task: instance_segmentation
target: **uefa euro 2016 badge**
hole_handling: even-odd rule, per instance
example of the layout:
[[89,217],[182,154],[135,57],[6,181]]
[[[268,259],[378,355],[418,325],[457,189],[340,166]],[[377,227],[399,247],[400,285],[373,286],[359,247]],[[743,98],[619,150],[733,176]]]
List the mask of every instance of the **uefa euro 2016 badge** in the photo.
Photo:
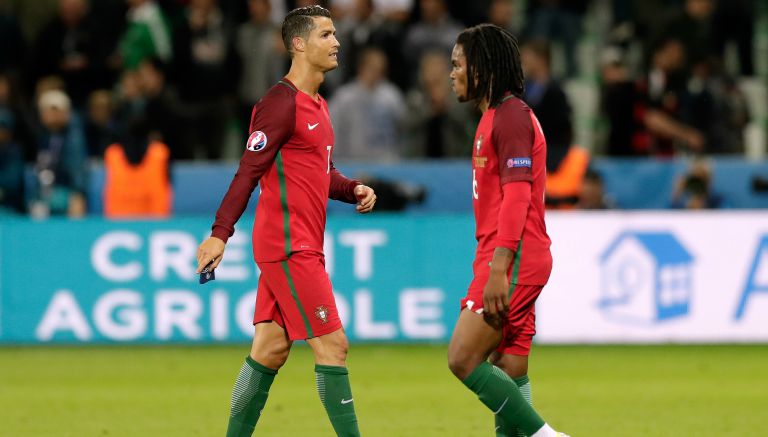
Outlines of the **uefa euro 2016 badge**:
[[325,306],[321,305],[316,308],[315,315],[321,322],[322,324],[326,324],[328,321],[328,310]]
[[255,131],[249,136],[246,147],[248,151],[257,152],[263,150],[267,144],[267,137],[265,133],[261,131]]

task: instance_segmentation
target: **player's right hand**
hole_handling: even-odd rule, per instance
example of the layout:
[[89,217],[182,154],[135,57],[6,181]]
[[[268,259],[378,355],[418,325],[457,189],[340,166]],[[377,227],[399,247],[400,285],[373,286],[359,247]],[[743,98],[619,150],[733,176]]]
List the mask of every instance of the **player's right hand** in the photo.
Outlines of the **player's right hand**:
[[220,239],[216,237],[209,237],[199,245],[196,255],[198,265],[196,271],[198,274],[211,262],[210,270],[214,270],[218,266],[222,259],[225,247],[225,243]]
[[509,288],[509,281],[504,273],[496,274],[492,272],[485,286],[483,294],[483,313],[486,320],[490,325],[497,329],[504,325],[505,318],[507,317],[509,302],[508,292]]

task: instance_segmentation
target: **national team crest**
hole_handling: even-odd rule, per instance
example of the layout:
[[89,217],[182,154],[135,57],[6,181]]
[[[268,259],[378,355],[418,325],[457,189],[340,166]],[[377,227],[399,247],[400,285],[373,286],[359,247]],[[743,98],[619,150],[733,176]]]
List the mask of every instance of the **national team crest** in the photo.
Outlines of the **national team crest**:
[[265,133],[261,131],[254,131],[249,137],[247,143],[247,150],[255,152],[260,151],[266,147],[267,143],[267,137]]
[[486,163],[487,157],[483,156],[479,156],[483,140],[483,136],[484,135],[480,134],[475,142],[475,146],[476,150],[474,158],[474,168],[484,168]]
[[321,322],[322,324],[326,324],[328,322],[328,318],[329,314],[327,307],[321,305],[316,308],[315,315]]

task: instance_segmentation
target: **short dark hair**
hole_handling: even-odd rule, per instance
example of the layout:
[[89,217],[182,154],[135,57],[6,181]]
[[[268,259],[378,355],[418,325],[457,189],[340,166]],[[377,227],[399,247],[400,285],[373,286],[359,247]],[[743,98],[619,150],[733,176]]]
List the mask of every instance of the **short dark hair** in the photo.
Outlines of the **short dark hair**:
[[517,38],[509,31],[493,24],[481,24],[462,31],[457,38],[456,44],[462,46],[465,54],[467,67],[467,98],[478,102],[487,96],[489,100],[489,106],[494,107],[500,104],[506,93],[510,93],[518,98],[522,98],[524,91],[524,75],[522,70]]
[[293,55],[292,48],[292,41],[294,37],[298,37],[307,38],[309,34],[314,27],[314,22],[313,17],[331,17],[330,11],[321,6],[314,5],[294,9],[286,16],[282,24],[282,38],[286,49],[292,57]]

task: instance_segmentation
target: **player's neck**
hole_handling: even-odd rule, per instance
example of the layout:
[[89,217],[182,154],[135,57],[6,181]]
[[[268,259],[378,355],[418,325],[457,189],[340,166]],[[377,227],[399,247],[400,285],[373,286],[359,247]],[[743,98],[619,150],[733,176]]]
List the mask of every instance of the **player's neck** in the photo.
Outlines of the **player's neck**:
[[300,62],[292,62],[289,72],[285,77],[295,85],[297,89],[308,95],[314,99],[318,99],[318,90],[324,79],[325,74],[306,63]]
[[485,96],[478,104],[478,109],[482,112],[480,113],[484,113],[488,110],[489,106],[489,99],[486,97]]

